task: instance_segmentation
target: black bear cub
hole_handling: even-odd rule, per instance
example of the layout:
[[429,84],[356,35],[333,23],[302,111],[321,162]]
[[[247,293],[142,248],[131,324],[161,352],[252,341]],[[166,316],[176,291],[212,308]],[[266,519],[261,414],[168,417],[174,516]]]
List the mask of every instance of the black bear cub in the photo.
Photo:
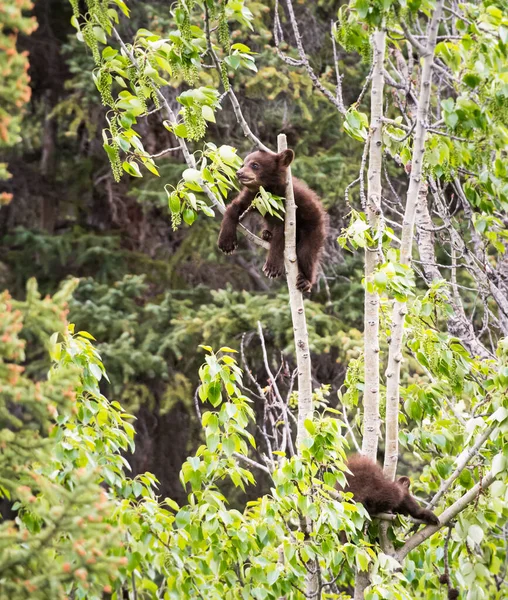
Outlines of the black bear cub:
[[[236,229],[241,216],[249,207],[259,191],[260,186],[272,194],[284,197],[286,192],[286,183],[287,169],[294,157],[293,150],[286,150],[278,154],[262,151],[257,151],[247,156],[241,169],[236,174],[244,188],[228,207],[223,219],[218,242],[219,249],[230,255],[237,247],[237,238]],[[309,293],[316,280],[317,272],[327,232],[327,216],[317,195],[303,181],[293,178],[293,184],[296,209],[296,248],[299,271],[297,286],[300,291]],[[270,249],[263,270],[267,277],[274,278],[284,274],[284,221],[268,214],[265,216],[266,228],[261,236],[270,243]]]
[[354,501],[362,503],[370,515],[386,512],[408,515],[432,525],[439,525],[439,518],[429,510],[421,508],[415,499],[409,493],[410,481],[408,477],[401,477],[395,482],[389,480],[384,476],[382,468],[376,463],[364,456],[356,454],[348,458],[347,465],[352,474],[346,474],[348,485],[341,491],[352,492]]

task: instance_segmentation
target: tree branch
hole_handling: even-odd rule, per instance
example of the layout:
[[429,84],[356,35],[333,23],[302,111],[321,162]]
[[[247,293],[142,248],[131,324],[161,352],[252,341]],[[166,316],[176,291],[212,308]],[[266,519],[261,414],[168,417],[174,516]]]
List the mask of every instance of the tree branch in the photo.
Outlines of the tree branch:
[[[269,148],[262,143],[255,135],[250,128],[242,113],[240,105],[230,84],[229,88],[225,90],[230,99],[236,119],[240,125],[245,136],[251,140],[258,148],[267,152],[272,152]],[[207,48],[211,55],[213,61],[219,74],[221,73],[221,61],[216,53],[211,40],[211,32],[210,28],[208,6],[205,1],[205,32],[207,43]]]
[[[295,348],[298,372],[298,419],[297,446],[308,434],[304,426],[304,421],[313,416],[311,363],[306,320],[303,297],[296,285],[298,274],[298,267],[296,253],[296,208],[290,167],[288,167],[288,174],[285,205],[286,209],[285,216],[285,245],[284,256],[294,334]],[[278,134],[278,153],[288,148],[285,134]]]
[[[206,182],[200,178],[198,182],[213,205],[221,214],[225,214],[225,208],[215,195]],[[173,127],[177,124],[177,119],[166,98],[162,92],[156,88],[155,90],[157,95],[165,109],[168,119]],[[196,168],[196,162],[194,157],[190,152],[184,138],[177,138],[181,152],[182,151],[185,161],[190,168]],[[128,49],[115,27],[113,27],[112,31],[115,38],[117,40],[126,56],[128,57],[134,67],[139,69],[139,65],[132,52]],[[270,244],[257,236],[240,223],[239,226],[240,231],[249,239],[256,244],[268,250]]]
[[467,465],[470,460],[478,451],[483,445],[489,437],[493,430],[497,427],[498,423],[492,423],[478,438],[475,443],[471,448],[465,448],[456,460],[457,467],[453,472],[441,485],[438,491],[431,500],[427,507],[432,509],[460,475]]
[[494,481],[495,477],[490,470],[484,478],[440,515],[439,514],[440,526],[429,525],[409,538],[403,546],[396,552],[396,559],[400,562],[414,549],[446,525],[471,503],[475,500],[482,491],[487,489]]
[[[347,112],[342,100],[342,91],[338,92],[334,95],[323,85],[311,66],[305,53],[305,52],[291,0],[286,0],[288,12],[300,58],[301,64],[306,70],[314,86],[328,98],[337,109],[343,115]],[[341,81],[337,80],[337,90],[341,85]]]

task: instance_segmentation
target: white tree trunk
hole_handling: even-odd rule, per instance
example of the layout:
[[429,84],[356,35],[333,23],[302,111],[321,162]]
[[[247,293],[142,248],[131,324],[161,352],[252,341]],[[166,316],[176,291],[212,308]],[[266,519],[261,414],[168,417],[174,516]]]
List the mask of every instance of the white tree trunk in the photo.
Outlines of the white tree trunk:
[[[374,274],[380,260],[379,245],[367,247],[365,251],[365,300],[364,323],[364,363],[363,430],[362,453],[376,460],[380,429],[379,400],[379,293],[368,289],[373,282]],[[373,49],[373,64],[371,94],[370,138],[366,212],[372,236],[374,236],[379,229],[382,188],[381,180],[382,158],[382,132],[385,44],[385,30],[378,30],[372,35]]]
[[[285,203],[285,242],[284,257],[293,327],[298,375],[298,411],[297,448],[308,433],[304,426],[305,420],[313,418],[311,365],[306,318],[302,293],[296,287],[298,272],[296,249],[296,208],[290,166],[288,169]],[[309,568],[305,583],[305,594],[307,598],[319,600],[319,576],[316,561],[311,561],[307,564]],[[278,134],[278,153],[288,148],[285,134]],[[302,522],[302,527],[309,530],[312,524],[305,518]]]
[[[296,250],[296,211],[290,166],[288,169],[288,174],[285,204],[285,244],[284,257],[294,335],[296,358],[298,373],[298,421],[297,446],[307,434],[304,425],[305,419],[312,419],[313,410],[312,401],[311,364],[306,320],[303,297],[296,285],[298,274],[298,268]],[[279,134],[278,139],[278,153],[288,148],[285,134]]]
[[[364,376],[362,453],[376,461],[380,430],[380,419],[379,410],[380,394],[379,371],[379,294],[374,290],[368,290],[373,283],[375,271],[380,261],[380,237],[374,246],[367,246],[365,250],[365,293],[364,316]],[[381,177],[382,169],[382,130],[385,50],[386,46],[386,34],[383,28],[375,31],[372,37],[373,51],[369,153],[369,159],[367,177],[367,204],[365,208],[372,238],[378,232],[380,224],[382,189]],[[362,600],[366,589],[370,583],[369,573],[357,571],[354,592],[354,600]]]
[[[432,69],[438,29],[441,17],[444,0],[438,0],[429,26],[426,46],[422,61],[421,85],[418,101],[410,180],[402,229],[400,255],[400,264],[411,265],[412,247],[416,210],[422,185],[422,168],[431,91]],[[386,442],[384,468],[386,476],[391,479],[395,479],[398,457],[398,422],[400,391],[400,372],[402,357],[402,342],[405,317],[407,311],[406,303],[395,301],[393,307],[387,370],[386,371]]]

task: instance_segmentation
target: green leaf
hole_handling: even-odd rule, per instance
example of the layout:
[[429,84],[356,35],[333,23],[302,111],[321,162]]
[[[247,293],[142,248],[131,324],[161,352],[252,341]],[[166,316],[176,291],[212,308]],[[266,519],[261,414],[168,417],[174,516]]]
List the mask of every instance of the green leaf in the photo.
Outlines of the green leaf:
[[124,161],[122,164],[123,169],[129,174],[134,177],[142,177],[139,166],[136,162],[132,161]]
[[146,160],[148,161],[144,162],[144,166],[153,174],[157,176],[160,176],[158,169],[156,167],[153,162]]
[[492,464],[492,472],[494,476],[500,473],[505,470],[506,466],[506,459],[504,455],[502,454],[496,454],[493,459]]
[[192,225],[195,220],[197,216],[196,212],[190,208],[186,208],[183,212],[183,218],[184,222],[190,226],[191,225]]
[[223,440],[222,445],[223,452],[229,457],[232,455],[235,450],[235,443],[234,438],[230,437]]
[[215,123],[216,122],[214,113],[213,109],[209,106],[207,105],[203,105],[202,108],[202,115],[205,120]]
[[177,192],[175,191],[170,194],[168,198],[170,211],[174,214],[179,214],[181,209],[181,203],[180,198]]
[[304,426],[310,435],[315,435],[316,431],[316,428],[314,422],[310,419],[306,419],[304,423]]
[[231,46],[232,51],[233,50],[237,50],[240,52],[246,53],[250,53],[251,52],[249,47],[244,44],[240,43],[236,43]]
[[184,139],[188,137],[188,131],[186,125],[182,123],[180,123],[172,128],[174,133],[177,137],[184,138]]
[[183,180],[187,182],[199,183],[201,179],[201,172],[198,170],[194,168],[186,168],[182,174],[182,176]]
[[232,55],[225,58],[225,62],[232,68],[235,70],[240,66],[241,61],[241,57],[238,55]]
[[476,525],[471,525],[468,530],[468,535],[472,540],[478,544],[480,544],[484,536],[484,532],[482,528],[480,526]]
[[102,43],[105,44],[107,43],[107,39],[105,31],[100,27],[98,26],[93,26],[93,33],[96,39]]

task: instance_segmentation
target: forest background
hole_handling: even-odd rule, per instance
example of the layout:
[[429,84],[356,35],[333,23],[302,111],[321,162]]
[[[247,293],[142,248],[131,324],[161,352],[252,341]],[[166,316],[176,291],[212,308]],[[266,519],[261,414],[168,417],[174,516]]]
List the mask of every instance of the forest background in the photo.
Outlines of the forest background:
[[[257,320],[263,321],[270,353],[287,352],[292,343],[292,329],[284,281],[268,281],[261,272],[263,255],[246,243],[234,257],[224,257],[216,245],[221,219],[200,218],[190,229],[186,224],[173,232],[164,183],[176,184],[187,165],[176,151],[157,162],[161,178],[132,179],[125,174],[121,182],[115,183],[101,135],[106,112],[91,76],[94,64],[90,50],[75,38],[70,4],[62,0],[37,3],[32,10],[39,27],[29,36],[20,38],[19,49],[29,51],[31,99],[20,123],[23,142],[6,154],[12,176],[3,187],[14,199],[1,210],[1,288],[9,289],[14,297],[24,297],[27,278],[36,277],[41,295],[53,294],[69,276],[81,278],[69,307],[69,320],[95,336],[111,382],[106,394],[137,415],[137,450],[131,462],[135,472],[153,471],[162,483],[162,493],[181,500],[185,496],[177,477],[183,461],[198,443],[200,427],[195,415],[194,398],[200,361],[198,344],[230,345],[257,330]],[[306,73],[283,66],[270,42],[270,8],[262,3],[250,4],[256,24],[249,37],[259,71],[235,74],[235,86],[245,117],[265,144],[275,149],[277,133],[285,132],[298,157],[293,172],[319,193],[331,217],[331,226],[325,266],[329,284],[322,283],[313,295],[309,326],[313,334],[315,380],[330,383],[335,393],[345,379],[346,357],[359,356],[363,314],[363,295],[361,287],[361,259],[341,251],[336,241],[350,209],[344,201],[344,188],[357,177],[363,148],[342,133],[340,119],[333,107],[315,91]],[[330,59],[329,20],[337,13],[333,3],[319,3],[313,8],[301,8],[308,52],[318,61]],[[243,157],[254,147],[244,136],[233,112],[225,105],[217,124],[208,123],[207,141],[234,146]],[[170,22],[165,3],[133,3],[129,25],[131,33],[148,22],[161,33]],[[139,121],[146,148],[151,155],[176,144],[155,115]],[[348,77],[347,101],[355,100],[370,66],[354,55],[345,65]],[[188,85],[179,77],[169,89],[173,101]],[[258,347],[250,368],[263,370]],[[210,81],[206,71],[200,75],[204,84]],[[232,27],[232,41],[241,33]]]
[[[169,11],[166,3],[20,1],[0,4],[1,90],[0,284],[2,315],[0,489],[5,517],[20,516],[16,526],[0,527],[0,581],[14,598],[69,594],[72,598],[91,597],[203,597],[305,597],[429,598],[456,597],[456,584],[472,599],[503,597],[507,570],[507,346],[508,323],[507,276],[507,20],[500,3],[353,1],[348,5],[332,3],[178,2]],[[267,280],[262,274],[263,253],[248,235],[231,258],[216,249],[220,209],[204,202],[207,181],[219,197],[235,186],[234,169],[257,139],[274,149],[281,131],[297,155],[292,171],[320,194],[330,216],[330,232],[317,288],[305,303],[316,413],[305,421],[305,441],[294,454],[297,395],[293,327],[285,282]],[[381,422],[385,439],[379,444],[387,475],[412,474],[420,500],[431,493],[446,528],[422,545],[437,530],[407,531],[403,546],[383,522],[370,533],[363,528],[365,514],[352,503],[337,504],[330,471],[344,469],[344,437],[376,457]],[[198,172],[186,148],[205,158]],[[346,531],[355,544],[339,545],[338,531]],[[410,269],[415,218],[417,253]],[[244,222],[257,232],[254,214]],[[206,401],[218,411],[203,412]],[[24,542],[13,552],[12,539]],[[395,561],[405,561],[400,575]]]

